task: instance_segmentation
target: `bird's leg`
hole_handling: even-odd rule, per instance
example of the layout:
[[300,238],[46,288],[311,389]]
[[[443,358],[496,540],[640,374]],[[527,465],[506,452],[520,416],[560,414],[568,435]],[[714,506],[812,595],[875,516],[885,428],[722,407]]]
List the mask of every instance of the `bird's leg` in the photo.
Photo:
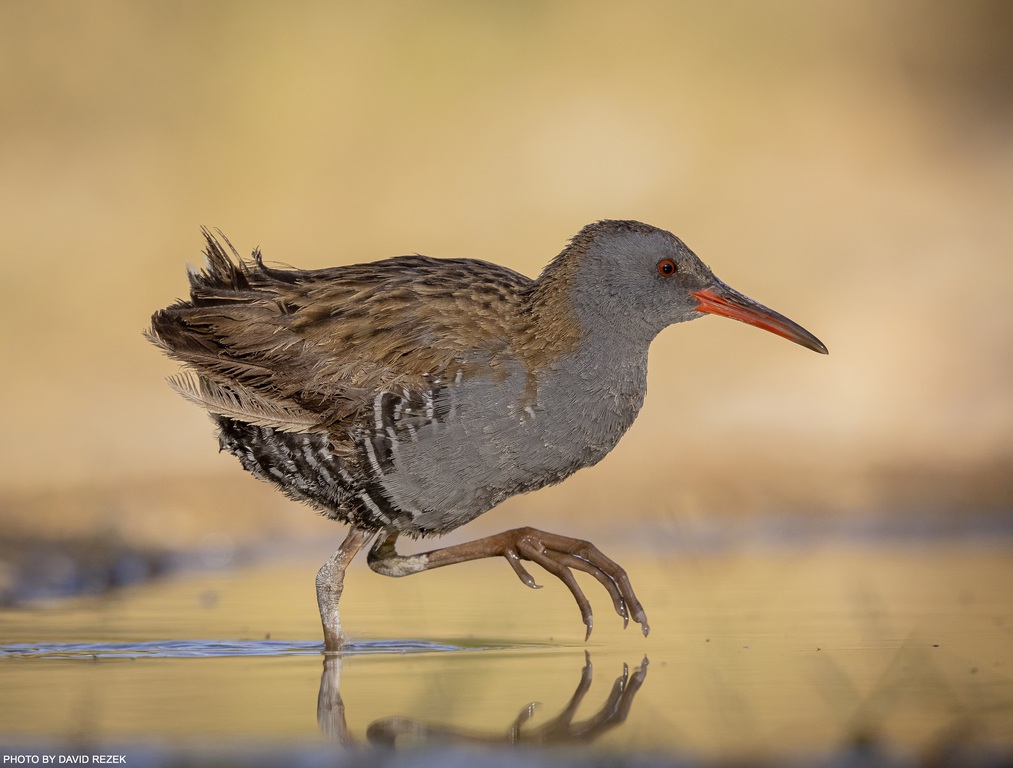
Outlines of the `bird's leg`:
[[583,571],[597,578],[610,594],[616,611],[624,620],[624,627],[631,618],[642,626],[643,635],[648,635],[649,628],[643,608],[636,596],[624,569],[589,542],[525,527],[469,542],[414,555],[399,555],[394,548],[398,533],[389,533],[380,537],[369,552],[368,561],[370,568],[380,574],[397,577],[465,561],[500,556],[505,557],[522,582],[533,589],[539,586],[521,564],[520,560],[529,560],[538,564],[564,582],[576,599],[589,637],[593,623],[591,606],[576,581],[571,569]]
[[316,577],[317,598],[324,636],[325,652],[334,652],[339,650],[342,644],[342,636],[338,605],[343,589],[343,581],[345,570],[358,551],[372,538],[374,532],[359,528],[352,527],[340,547],[320,568]]

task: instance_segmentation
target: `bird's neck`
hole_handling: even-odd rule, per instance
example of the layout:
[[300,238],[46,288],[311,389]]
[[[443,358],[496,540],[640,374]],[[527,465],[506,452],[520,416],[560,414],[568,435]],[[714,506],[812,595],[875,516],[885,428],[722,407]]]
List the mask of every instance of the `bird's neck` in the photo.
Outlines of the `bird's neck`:
[[575,240],[563,252],[549,263],[538,278],[530,286],[525,297],[527,326],[526,341],[546,350],[549,355],[562,356],[582,350],[590,356],[603,355],[607,358],[646,359],[647,350],[653,339],[662,328],[651,321],[646,313],[639,311],[622,292],[621,287],[613,290],[599,271],[588,267],[588,242]]
[[560,446],[569,463],[568,473],[595,464],[607,455],[634,422],[643,404],[646,393],[647,350],[618,349],[601,337],[584,336],[581,344],[547,365],[538,372],[538,404],[548,422],[544,425],[555,437],[544,441]]
[[580,403],[580,407],[593,409],[596,402],[603,402],[622,411],[623,432],[631,424],[642,404],[646,389],[646,371],[649,346],[655,334],[626,309],[610,307],[583,307],[577,300],[576,281],[585,278],[579,272],[579,255],[566,251],[550,263],[528,293],[522,344],[524,351],[522,355],[529,370],[538,370],[544,386],[559,387],[559,397],[568,402]]

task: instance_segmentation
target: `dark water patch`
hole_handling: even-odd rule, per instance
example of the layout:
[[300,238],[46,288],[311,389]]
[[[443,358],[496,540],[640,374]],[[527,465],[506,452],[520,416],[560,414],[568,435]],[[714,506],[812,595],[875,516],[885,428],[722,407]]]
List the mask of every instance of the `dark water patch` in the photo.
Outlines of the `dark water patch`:
[[55,541],[30,538],[0,538],[0,606],[14,606],[42,599],[89,594],[103,594],[118,588],[135,584],[167,574],[181,565],[177,557],[165,551],[129,545],[112,537],[97,536],[84,539]]

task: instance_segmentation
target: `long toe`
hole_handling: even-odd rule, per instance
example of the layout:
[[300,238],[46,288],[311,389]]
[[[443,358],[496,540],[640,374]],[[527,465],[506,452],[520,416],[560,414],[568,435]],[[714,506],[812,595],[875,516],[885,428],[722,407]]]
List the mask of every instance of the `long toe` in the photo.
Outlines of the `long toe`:
[[647,637],[649,627],[643,607],[635,593],[626,571],[617,563],[602,553],[598,548],[588,541],[542,532],[537,532],[532,529],[531,533],[540,534],[539,539],[540,543],[566,565],[589,573],[605,586],[613,600],[613,604],[617,613],[624,619],[624,627],[628,625],[629,618],[641,625],[643,633]]
[[590,637],[593,627],[593,613],[590,603],[577,582],[573,574],[568,567],[559,561],[555,554],[545,549],[540,542],[534,542],[524,538],[519,543],[518,548],[522,556],[536,563],[561,580],[568,588],[578,604],[586,630],[585,641]]
[[614,609],[619,616],[623,618],[624,628],[628,625],[629,614],[625,600],[616,581],[608,574],[588,561],[577,556],[566,553],[560,553],[552,552],[552,556],[565,566],[591,574],[605,587],[612,599]]

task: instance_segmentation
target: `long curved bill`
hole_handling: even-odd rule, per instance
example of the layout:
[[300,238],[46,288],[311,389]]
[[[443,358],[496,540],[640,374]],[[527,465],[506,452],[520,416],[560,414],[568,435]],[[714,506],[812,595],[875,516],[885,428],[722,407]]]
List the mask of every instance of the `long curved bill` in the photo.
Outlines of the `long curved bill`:
[[821,354],[829,354],[826,346],[811,333],[790,319],[758,303],[720,282],[715,285],[690,294],[700,302],[696,312],[713,314],[737,320],[773,333]]

